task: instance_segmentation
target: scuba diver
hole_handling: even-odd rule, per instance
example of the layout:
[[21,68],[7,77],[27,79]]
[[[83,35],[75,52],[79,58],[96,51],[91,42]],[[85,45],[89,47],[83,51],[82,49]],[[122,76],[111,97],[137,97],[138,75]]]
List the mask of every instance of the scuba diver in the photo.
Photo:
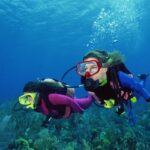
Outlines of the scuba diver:
[[33,109],[34,111],[42,113],[47,116],[45,121],[43,122],[43,126],[47,126],[50,119],[51,118],[59,119],[62,118],[67,118],[73,113],[83,113],[85,109],[86,109],[90,106],[92,102],[92,98],[90,95],[88,96],[89,97],[77,99],[79,98],[74,98],[74,89],[64,83],[58,81],[53,79],[46,79],[42,80],[36,81],[31,81],[25,84],[24,88],[23,89],[24,94],[23,95],[19,97],[19,103],[28,109]]
[[137,94],[139,95],[137,96],[141,96],[148,102],[150,102],[150,94],[143,86],[144,82],[149,74],[142,74],[138,76],[141,81],[140,83],[134,76],[127,68],[124,63],[123,58],[123,56],[117,51],[109,52],[98,50],[93,50],[89,52],[83,57],[83,61],[78,64],[77,63],[76,69],[77,73],[81,76],[81,82],[84,86],[85,90],[89,92],[94,98],[96,103],[105,107],[106,108],[112,108],[113,106],[117,106],[117,108],[116,112],[119,116],[125,112],[124,105],[128,106],[131,111],[132,107],[131,103],[135,103]]

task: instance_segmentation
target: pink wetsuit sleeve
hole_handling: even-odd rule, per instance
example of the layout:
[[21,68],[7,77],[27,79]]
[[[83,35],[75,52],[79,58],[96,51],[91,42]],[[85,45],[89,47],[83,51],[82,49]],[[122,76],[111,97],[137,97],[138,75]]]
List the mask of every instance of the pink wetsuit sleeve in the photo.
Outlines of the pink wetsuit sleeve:
[[80,98],[74,98],[74,102],[75,100],[82,108],[87,109],[92,103],[92,96],[90,95],[87,96],[89,97],[83,98],[78,99]]
[[52,103],[54,105],[63,105],[70,106],[73,110],[75,112],[83,112],[84,110],[74,99],[68,96],[60,94],[54,94],[56,93],[52,94],[49,94],[48,96],[50,103]]

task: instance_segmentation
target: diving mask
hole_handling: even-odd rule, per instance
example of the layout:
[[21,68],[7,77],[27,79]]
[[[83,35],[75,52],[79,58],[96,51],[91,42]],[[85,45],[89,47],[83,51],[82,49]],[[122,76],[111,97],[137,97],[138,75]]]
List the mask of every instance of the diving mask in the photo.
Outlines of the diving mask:
[[27,108],[35,109],[35,104],[39,94],[35,92],[31,92],[33,93],[25,93],[21,96],[19,98],[19,102],[21,105],[25,105],[26,109]]
[[102,66],[98,61],[94,60],[89,60],[91,61],[85,61],[78,64],[77,63],[76,69],[77,73],[81,76],[88,77],[90,77],[96,74],[97,73],[98,73]]

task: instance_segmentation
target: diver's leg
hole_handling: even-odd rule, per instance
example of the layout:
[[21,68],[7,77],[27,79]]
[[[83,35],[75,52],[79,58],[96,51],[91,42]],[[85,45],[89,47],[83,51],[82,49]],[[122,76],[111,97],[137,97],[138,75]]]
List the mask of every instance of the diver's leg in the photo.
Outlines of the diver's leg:
[[130,125],[135,126],[137,121],[136,120],[136,116],[134,111],[133,106],[130,100],[129,100],[125,102],[125,104],[127,108],[128,113],[128,117]]
[[122,86],[125,87],[129,88],[135,92],[139,93],[139,95],[143,97],[145,100],[146,98],[146,102],[150,97],[150,93],[135,79],[136,78],[130,77],[126,74],[120,71],[118,72],[119,78],[119,79],[121,83]]

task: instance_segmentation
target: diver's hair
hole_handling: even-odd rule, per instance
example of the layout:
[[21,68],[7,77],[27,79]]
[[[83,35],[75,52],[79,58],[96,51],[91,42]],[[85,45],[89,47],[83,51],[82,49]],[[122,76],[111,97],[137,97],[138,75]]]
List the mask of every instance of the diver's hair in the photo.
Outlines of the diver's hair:
[[94,58],[98,59],[99,62],[102,63],[103,67],[111,67],[113,66],[124,62],[124,58],[123,56],[119,51],[115,50],[111,52],[109,52],[101,50],[92,50],[86,54],[83,58],[83,60],[87,59],[88,58]]

